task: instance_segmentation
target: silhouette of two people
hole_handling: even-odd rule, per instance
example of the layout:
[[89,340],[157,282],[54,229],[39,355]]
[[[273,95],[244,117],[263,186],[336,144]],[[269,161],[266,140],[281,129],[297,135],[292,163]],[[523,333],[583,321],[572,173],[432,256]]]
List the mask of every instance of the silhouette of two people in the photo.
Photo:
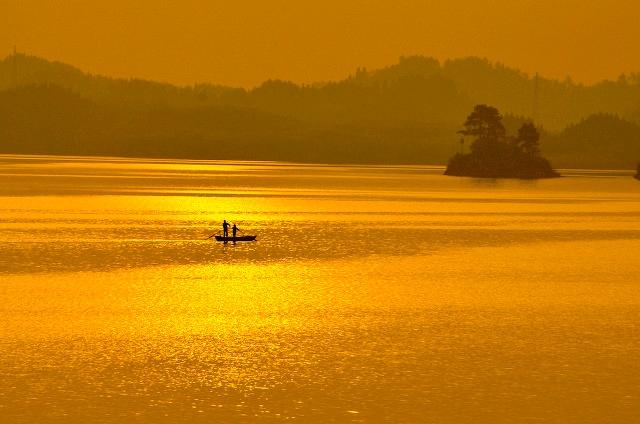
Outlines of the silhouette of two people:
[[[226,220],[223,220],[222,229],[223,227],[223,234],[224,238],[229,237],[229,231],[228,231],[231,226]],[[236,224],[234,223],[232,227],[232,237],[235,238],[239,230]]]

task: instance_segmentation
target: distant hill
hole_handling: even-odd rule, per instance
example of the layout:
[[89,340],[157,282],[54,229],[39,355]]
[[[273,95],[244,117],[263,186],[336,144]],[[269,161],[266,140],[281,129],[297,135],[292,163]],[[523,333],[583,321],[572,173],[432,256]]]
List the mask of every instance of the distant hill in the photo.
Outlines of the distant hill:
[[[88,74],[68,65],[18,53],[0,61],[0,152],[88,154],[109,154],[251,159],[301,160],[319,162],[444,163],[458,148],[457,130],[475,103],[493,104],[505,113],[505,127],[511,132],[531,117],[535,79],[517,70],[476,58],[459,59],[441,63],[434,59],[418,56],[402,58],[397,64],[374,71],[360,70],[341,81],[302,85],[281,81],[268,81],[250,90],[206,84],[185,87],[134,79],[117,79]],[[614,120],[601,123],[597,137],[578,130],[590,116],[615,115],[619,121],[634,127],[640,120],[640,77],[638,74],[589,86],[542,78],[538,78],[539,112],[543,128],[542,138],[545,154],[556,166],[627,166],[628,159],[636,154],[636,138]],[[591,147],[578,154],[569,150],[582,145]],[[613,148],[606,153],[608,142]]]
[[546,152],[553,158],[556,166],[567,167],[579,166],[600,168],[604,167],[633,169],[640,158],[640,124],[622,119],[614,114],[594,114],[567,128],[558,134],[549,137]]
[[210,106],[174,108],[162,107],[140,109],[98,104],[67,89],[54,85],[40,85],[0,91],[0,153],[55,154],[227,159],[268,160],[339,163],[442,163],[450,154],[451,143],[446,140],[454,135],[454,129],[445,126],[407,125],[400,126],[370,125],[326,125],[312,124],[285,117],[269,114],[256,109]]
[[[476,104],[492,104],[507,114],[532,118],[535,78],[518,70],[477,58],[456,59],[440,63],[434,59],[420,56],[404,57],[396,64],[383,69],[371,71],[360,69],[353,75],[341,81],[302,86],[282,81],[268,81],[250,90],[206,84],[184,87],[135,79],[115,79],[87,74],[71,66],[26,55],[11,55],[0,62],[0,90],[16,86],[52,83],[71,90],[100,104],[125,105],[132,107],[176,107],[225,106],[254,108],[272,113],[312,122],[399,121],[458,124],[463,120],[466,112]],[[590,115],[598,113],[612,113],[628,120],[640,121],[640,73],[629,76],[622,76],[616,81],[606,81],[590,86],[544,78],[538,78],[539,124],[551,131],[557,131]]]

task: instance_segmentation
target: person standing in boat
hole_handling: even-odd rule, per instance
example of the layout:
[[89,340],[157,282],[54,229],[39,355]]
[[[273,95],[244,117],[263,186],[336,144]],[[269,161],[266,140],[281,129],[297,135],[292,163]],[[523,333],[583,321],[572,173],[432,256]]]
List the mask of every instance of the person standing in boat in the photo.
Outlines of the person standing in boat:
[[239,230],[236,224],[234,222],[232,229],[232,236],[235,240],[237,232]]
[[228,237],[228,231],[230,224],[225,220],[223,220],[222,229],[223,227],[223,237]]

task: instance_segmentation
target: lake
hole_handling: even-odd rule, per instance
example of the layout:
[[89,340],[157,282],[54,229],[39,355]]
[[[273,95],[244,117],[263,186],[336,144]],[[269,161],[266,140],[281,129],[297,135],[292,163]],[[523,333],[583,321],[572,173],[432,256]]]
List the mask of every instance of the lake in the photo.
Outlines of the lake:
[[[148,160],[0,155],[0,421],[7,423],[167,422],[442,423],[621,423],[640,422],[640,184],[626,171],[565,171],[563,178],[537,181],[485,180],[442,176],[441,167],[309,165],[267,162]],[[224,218],[259,238],[255,243],[221,244],[206,238],[219,231]]]

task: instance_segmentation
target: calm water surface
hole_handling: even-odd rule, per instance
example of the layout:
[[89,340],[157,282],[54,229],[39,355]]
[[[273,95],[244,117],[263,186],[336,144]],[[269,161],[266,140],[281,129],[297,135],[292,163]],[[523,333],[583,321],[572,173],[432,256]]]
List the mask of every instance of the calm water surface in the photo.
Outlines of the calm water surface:
[[[0,421],[4,423],[173,422],[217,422],[564,423],[640,423],[640,184],[627,173],[575,171],[564,178],[544,181],[492,181],[444,177],[439,168],[318,166],[276,163],[176,161],[0,156]],[[206,239],[225,217],[259,239],[255,244],[222,245]]]

